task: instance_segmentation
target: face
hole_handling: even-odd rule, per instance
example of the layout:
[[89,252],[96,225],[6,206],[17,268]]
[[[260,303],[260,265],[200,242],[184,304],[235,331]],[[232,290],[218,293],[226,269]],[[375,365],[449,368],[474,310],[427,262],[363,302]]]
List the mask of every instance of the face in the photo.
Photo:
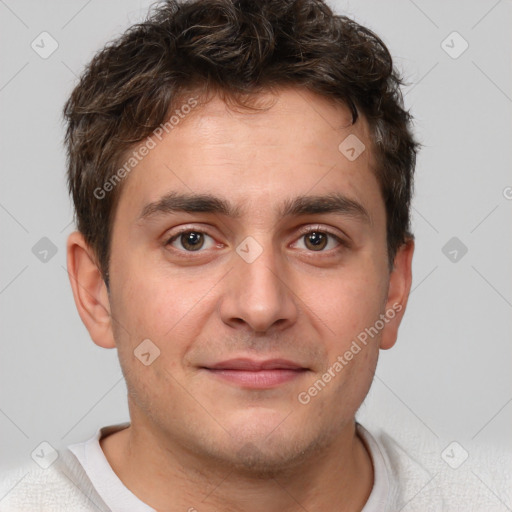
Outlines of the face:
[[[372,170],[371,145],[364,118],[351,127],[349,110],[314,95],[291,89],[261,98],[271,107],[261,112],[232,111],[217,97],[187,115],[145,156],[126,179],[114,219],[111,250],[109,306],[113,320],[112,329],[129,392],[129,404],[133,428],[146,431],[173,450],[173,446],[206,457],[247,468],[282,468],[333,442],[352,421],[371,384],[379,349],[388,332],[396,334],[397,318],[390,319],[386,312],[393,308],[386,245],[386,213],[379,186]],[[349,159],[338,147],[349,135],[356,136],[367,148],[355,159]],[[145,339],[145,346],[145,364],[133,354]]]

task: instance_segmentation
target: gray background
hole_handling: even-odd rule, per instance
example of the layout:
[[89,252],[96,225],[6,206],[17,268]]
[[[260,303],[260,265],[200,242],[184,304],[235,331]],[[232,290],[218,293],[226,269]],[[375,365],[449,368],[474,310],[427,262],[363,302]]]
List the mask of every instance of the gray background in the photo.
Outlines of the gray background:
[[[401,425],[409,424],[423,435],[445,444],[455,440],[470,453],[478,445],[512,448],[511,430],[512,418],[512,266],[512,231],[509,223],[512,206],[511,139],[512,84],[510,27],[512,20],[511,1],[331,1],[336,10],[351,15],[383,37],[409,84],[404,90],[406,104],[416,118],[416,132],[424,146],[418,161],[412,225],[417,238],[412,295],[396,347],[382,353],[373,387],[359,414],[363,423],[379,424],[399,438]],[[28,460],[35,447],[45,440],[57,449],[92,436],[98,427],[127,420],[126,389],[115,351],[94,346],[76,311],[66,270],[65,240],[73,228],[71,207],[66,188],[61,109],[85,64],[104,43],[147,14],[148,1],[54,1],[0,0],[0,120],[1,168],[0,209],[1,236],[0,291],[0,469]],[[58,42],[58,49],[44,60],[30,45],[45,30]],[[58,251],[41,262],[39,241],[46,236]],[[457,31],[470,46],[458,57],[463,41],[450,33]],[[455,236],[457,245],[444,247]]]

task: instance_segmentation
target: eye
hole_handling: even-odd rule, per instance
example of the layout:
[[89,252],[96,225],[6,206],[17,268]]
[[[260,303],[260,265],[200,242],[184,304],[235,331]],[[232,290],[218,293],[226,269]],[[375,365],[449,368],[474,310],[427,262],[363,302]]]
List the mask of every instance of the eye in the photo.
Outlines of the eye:
[[324,229],[313,229],[309,228],[301,233],[301,236],[296,244],[300,241],[304,239],[304,245],[307,250],[315,252],[326,252],[329,250],[338,248],[342,246],[346,247],[348,244],[340,237]]
[[178,249],[180,248],[173,244],[178,243],[187,252],[196,252],[205,247],[205,237],[210,238],[210,245],[205,248],[211,248],[215,243],[211,237],[204,232],[199,230],[193,230],[189,229],[187,230],[183,230],[171,237],[166,243],[166,245],[170,245]]

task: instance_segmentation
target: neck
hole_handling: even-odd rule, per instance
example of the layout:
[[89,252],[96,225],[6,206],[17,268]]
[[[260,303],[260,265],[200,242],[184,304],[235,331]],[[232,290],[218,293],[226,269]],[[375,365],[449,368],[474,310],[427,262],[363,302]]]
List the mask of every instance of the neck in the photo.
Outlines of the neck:
[[212,512],[216,510],[254,512],[264,510],[270,512],[293,512],[301,510],[336,510],[340,512],[352,512],[361,510],[368,498],[373,485],[373,471],[371,459],[362,441],[356,431],[354,422],[350,423],[329,446],[324,447],[292,467],[270,476],[256,475],[203,459],[166,439],[162,439],[145,428],[137,429],[133,422],[130,427],[101,439],[100,444],[110,465],[126,487],[141,500],[159,511],[170,512],[188,510],[192,512]]

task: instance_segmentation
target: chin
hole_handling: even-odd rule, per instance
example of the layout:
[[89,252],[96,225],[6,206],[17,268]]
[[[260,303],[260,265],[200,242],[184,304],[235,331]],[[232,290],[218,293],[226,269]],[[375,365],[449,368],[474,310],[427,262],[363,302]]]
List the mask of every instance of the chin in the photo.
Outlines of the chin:
[[274,446],[264,446],[251,443],[247,443],[240,448],[236,453],[232,464],[238,474],[253,478],[266,479],[271,479],[285,474],[305,462],[310,454],[315,450],[316,444],[310,445],[296,444],[289,440],[286,444],[281,442],[278,449]]
[[[270,479],[288,472],[309,461],[312,456],[318,456],[322,450],[329,446],[333,439],[334,433],[330,432],[318,425],[310,430],[304,429],[304,424],[294,423],[289,422],[286,414],[278,414],[274,414],[252,415],[250,420],[242,422],[239,416],[238,421],[228,429],[231,433],[216,441],[211,437],[207,438],[209,446],[202,446],[208,451],[211,458],[215,459],[215,463],[227,466],[232,470],[236,470],[237,474],[252,478]],[[288,419],[293,420],[293,412]]]

